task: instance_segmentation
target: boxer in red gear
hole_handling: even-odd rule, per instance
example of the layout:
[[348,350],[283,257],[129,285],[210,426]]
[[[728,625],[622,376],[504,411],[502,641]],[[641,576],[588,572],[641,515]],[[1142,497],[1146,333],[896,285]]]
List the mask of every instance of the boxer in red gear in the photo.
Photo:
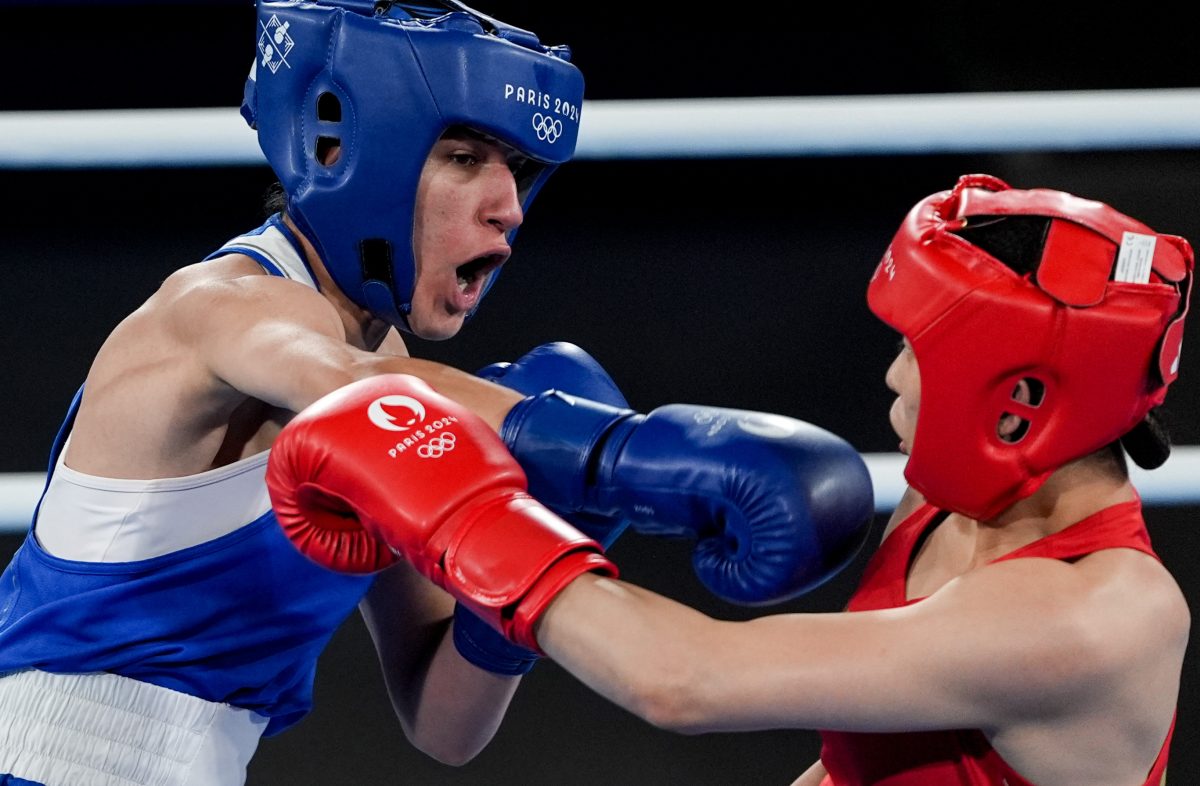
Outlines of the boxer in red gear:
[[846,612],[770,615],[744,622],[724,622],[625,582],[585,574],[559,594],[538,623],[536,637],[547,654],[593,689],[657,726],[689,734],[790,728],[822,731],[823,755],[792,786],[1161,786],[1167,764],[1191,616],[1181,590],[1151,548],[1126,456],[1148,469],[1164,462],[1170,445],[1156,413],[1175,375],[1194,267],[1191,246],[1182,238],[1161,234],[1103,204],[1048,190],[1019,191],[989,176],[965,176],[955,189],[934,194],[914,207],[878,266],[867,297],[874,312],[903,335],[903,343],[885,378],[896,399],[889,416],[908,461],[906,490]]
[[[1006,783],[1010,786],[1034,786],[1000,756],[983,730],[886,734],[825,732],[820,764],[828,772],[821,784],[887,784],[891,786],[918,786],[945,783],[989,784]],[[1140,503],[1136,499],[1113,506],[1075,524],[997,558],[990,564],[999,565],[1006,561],[1036,558],[1072,562],[1107,549],[1128,549],[1158,560],[1152,549],[1142,516]],[[928,538],[946,519],[944,512],[924,502],[908,516],[897,523],[870,564],[861,585],[848,606],[850,612],[905,608],[924,599],[908,597],[906,566],[918,564],[914,559]],[[1171,733],[1170,729],[1147,778],[1139,783],[1158,786],[1165,773]]]

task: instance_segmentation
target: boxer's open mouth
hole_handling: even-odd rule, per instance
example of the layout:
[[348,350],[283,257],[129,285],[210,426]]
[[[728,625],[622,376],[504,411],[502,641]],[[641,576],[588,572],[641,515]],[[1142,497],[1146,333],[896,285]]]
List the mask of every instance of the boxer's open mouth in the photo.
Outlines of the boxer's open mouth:
[[456,269],[457,280],[459,290],[464,292],[470,287],[483,280],[486,276],[499,267],[505,262],[506,258],[503,254],[493,254],[480,257],[463,264]]

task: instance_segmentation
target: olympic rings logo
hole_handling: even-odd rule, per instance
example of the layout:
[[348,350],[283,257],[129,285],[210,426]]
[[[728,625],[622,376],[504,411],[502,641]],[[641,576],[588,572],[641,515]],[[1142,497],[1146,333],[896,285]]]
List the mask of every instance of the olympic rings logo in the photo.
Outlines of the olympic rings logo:
[[539,140],[548,142],[551,144],[555,143],[562,134],[563,128],[561,121],[539,112],[533,115],[532,120],[532,125]]
[[421,445],[417,450],[418,455],[423,458],[431,458],[436,459],[453,450],[456,443],[456,436],[452,433],[446,433],[440,435]]

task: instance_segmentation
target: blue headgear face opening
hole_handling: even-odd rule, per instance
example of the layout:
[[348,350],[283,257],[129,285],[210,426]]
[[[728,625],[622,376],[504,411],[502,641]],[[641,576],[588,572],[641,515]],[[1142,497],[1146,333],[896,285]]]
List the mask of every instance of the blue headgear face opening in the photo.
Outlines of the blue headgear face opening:
[[[412,239],[418,180],[430,149],[447,128],[465,126],[496,138],[538,164],[516,185],[525,211],[551,173],[575,153],[584,82],[566,46],[543,46],[534,34],[487,17],[454,0],[442,0],[442,8],[364,0],[332,0],[323,3],[258,1],[257,58],[246,85],[242,114],[258,134],[260,146],[288,196],[289,214],[318,252],[335,283],[353,303],[407,331],[416,268]],[[335,162],[325,165],[326,152],[336,146],[340,152]],[[480,301],[494,283],[498,270],[485,282]]]

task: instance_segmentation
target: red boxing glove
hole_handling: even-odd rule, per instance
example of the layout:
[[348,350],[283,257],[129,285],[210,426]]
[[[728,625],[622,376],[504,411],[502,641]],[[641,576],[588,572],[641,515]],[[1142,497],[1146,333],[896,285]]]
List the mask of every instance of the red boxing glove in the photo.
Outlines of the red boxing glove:
[[592,571],[615,577],[617,568],[604,556],[601,546],[556,516],[526,493],[526,477],[498,436],[478,417],[411,376],[395,374],[368,378],[332,392],[302,411],[282,430],[271,451],[266,478],[275,513],[285,532],[301,552],[320,564],[341,572],[367,573],[381,570],[401,557],[514,642],[538,650],[531,626],[558,592],[580,574]]

